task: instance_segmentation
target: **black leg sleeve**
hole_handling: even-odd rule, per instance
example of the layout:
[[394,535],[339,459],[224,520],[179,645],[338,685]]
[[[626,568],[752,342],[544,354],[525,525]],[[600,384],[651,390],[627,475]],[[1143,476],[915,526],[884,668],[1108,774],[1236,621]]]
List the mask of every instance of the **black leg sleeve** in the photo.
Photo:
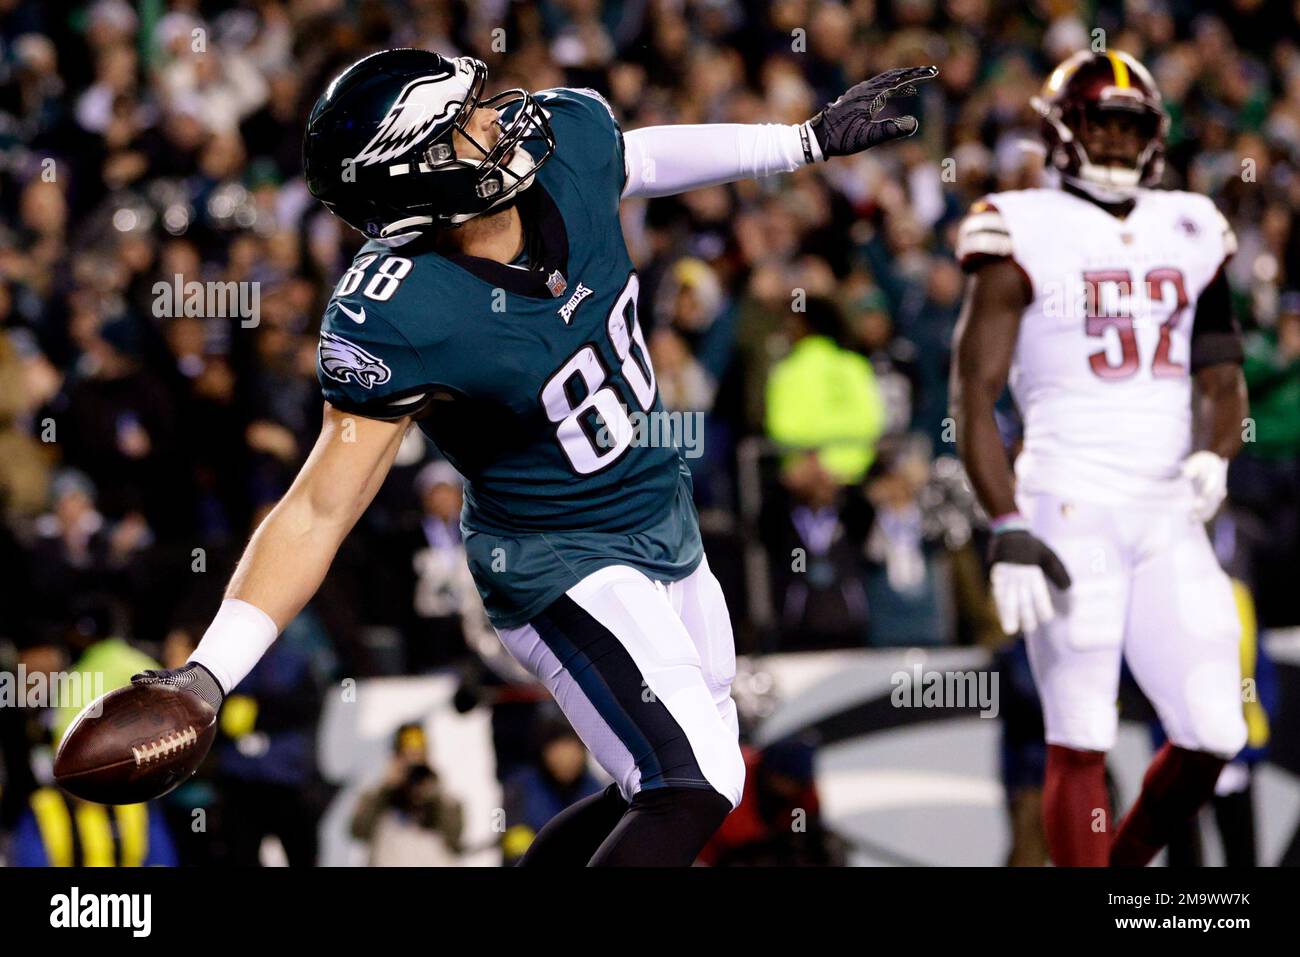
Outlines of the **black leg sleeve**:
[[1244,790],[1212,799],[1214,812],[1225,850],[1225,866],[1251,868],[1257,866],[1257,849],[1255,833],[1255,819],[1253,803],[1253,786],[1249,784]]
[[700,851],[712,836],[732,809],[729,801],[711,788],[654,788],[636,794],[627,812],[591,859],[591,866],[685,867],[692,865]]
[[616,785],[612,784],[603,791],[576,802],[561,812],[544,825],[516,866],[549,867],[584,867],[610,834],[630,806],[621,796]]

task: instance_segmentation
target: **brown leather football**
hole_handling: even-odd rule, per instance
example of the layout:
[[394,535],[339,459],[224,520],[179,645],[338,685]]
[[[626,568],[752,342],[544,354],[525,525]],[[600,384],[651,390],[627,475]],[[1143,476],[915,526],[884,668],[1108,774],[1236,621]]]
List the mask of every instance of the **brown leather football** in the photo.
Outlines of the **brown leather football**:
[[102,804],[130,804],[148,801],[166,794],[194,773],[211,746],[216,734],[217,713],[193,692],[156,685],[132,685],[112,691],[86,706],[68,727],[55,757],[54,774],[58,785],[78,798]]

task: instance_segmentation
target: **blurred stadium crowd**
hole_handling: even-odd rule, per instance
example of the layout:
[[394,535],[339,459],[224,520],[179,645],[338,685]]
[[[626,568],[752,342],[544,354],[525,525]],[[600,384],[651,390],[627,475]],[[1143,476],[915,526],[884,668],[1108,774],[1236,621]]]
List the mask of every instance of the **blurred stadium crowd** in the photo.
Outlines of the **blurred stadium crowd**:
[[[124,681],[146,654],[170,667],[183,661],[202,631],[249,530],[285,489],[315,437],[321,413],[314,358],[321,307],[361,239],[310,200],[299,172],[305,114],[331,75],[383,46],[418,46],[485,59],[494,87],[591,86],[608,97],[625,129],[669,123],[802,121],[857,80],[891,67],[935,62],[942,73],[915,105],[922,131],[906,143],[789,176],[624,205],[625,233],[642,278],[642,306],[664,402],[703,421],[701,455],[691,459],[711,563],[729,593],[741,651],[999,642],[982,583],[980,517],[962,481],[946,420],[949,346],[964,284],[951,250],[962,213],[982,193],[1034,184],[1041,161],[1029,99],[1056,61],[1098,41],[1137,55],[1154,71],[1172,118],[1167,183],[1213,195],[1241,240],[1230,274],[1247,347],[1254,434],[1232,471],[1230,505],[1215,530],[1223,561],[1255,592],[1261,625],[1300,624],[1294,580],[1300,536],[1300,4],[1270,0],[998,3],[993,0],[698,0],[474,0],[103,0],[64,4],[0,0],[0,553],[0,638],[28,670],[94,666]],[[546,720],[493,649],[459,550],[460,479],[413,433],[383,491],[340,555],[324,589],[227,707],[214,771],[233,837],[222,850],[175,841],[181,859],[255,860],[260,827],[278,833],[291,861],[312,860],[314,816],[326,798],[313,767],[314,730],[324,690],[335,677],[410,674],[455,665],[467,674],[458,702],[497,701],[497,759],[514,825],[534,826],[594,783],[574,756],[572,738]],[[443,795],[408,733],[386,782],[359,809],[353,833],[371,840],[386,801],[411,812],[455,851],[461,812]],[[4,708],[4,829],[21,838],[40,773],[27,766],[31,718]],[[248,284],[254,307],[184,310],[171,292],[191,281]],[[810,774],[806,754],[780,753],[786,788]]]

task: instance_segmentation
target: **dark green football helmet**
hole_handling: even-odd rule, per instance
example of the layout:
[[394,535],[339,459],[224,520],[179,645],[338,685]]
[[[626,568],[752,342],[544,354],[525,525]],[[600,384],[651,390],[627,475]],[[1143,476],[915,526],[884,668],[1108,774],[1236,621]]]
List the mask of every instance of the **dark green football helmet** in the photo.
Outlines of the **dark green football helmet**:
[[[508,203],[532,182],[536,171],[554,150],[554,137],[545,114],[530,93],[516,88],[481,100],[488,69],[473,57],[446,58],[426,50],[398,49],[375,53],[353,64],[331,82],[311,111],[304,139],[304,168],[309,191],[334,213],[371,239],[397,243],[429,229],[453,226]],[[501,110],[500,135],[494,143],[478,143],[468,132],[468,120],[479,107]],[[483,155],[458,157],[452,136],[457,130]]]

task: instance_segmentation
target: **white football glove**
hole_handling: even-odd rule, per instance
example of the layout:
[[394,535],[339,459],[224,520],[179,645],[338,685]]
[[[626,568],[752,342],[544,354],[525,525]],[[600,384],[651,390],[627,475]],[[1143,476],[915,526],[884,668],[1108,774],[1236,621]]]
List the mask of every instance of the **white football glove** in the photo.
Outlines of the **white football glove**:
[[1192,454],[1183,461],[1181,472],[1189,481],[1193,494],[1193,513],[1199,522],[1205,523],[1214,517],[1226,496],[1228,461],[1213,452],[1202,450]]
[[994,534],[990,549],[992,590],[1001,625],[1007,636],[1021,632],[1030,633],[1053,619],[1054,610],[1048,582],[1064,591],[1072,584],[1068,572],[1058,556],[1044,543],[1025,529],[1012,529]]

